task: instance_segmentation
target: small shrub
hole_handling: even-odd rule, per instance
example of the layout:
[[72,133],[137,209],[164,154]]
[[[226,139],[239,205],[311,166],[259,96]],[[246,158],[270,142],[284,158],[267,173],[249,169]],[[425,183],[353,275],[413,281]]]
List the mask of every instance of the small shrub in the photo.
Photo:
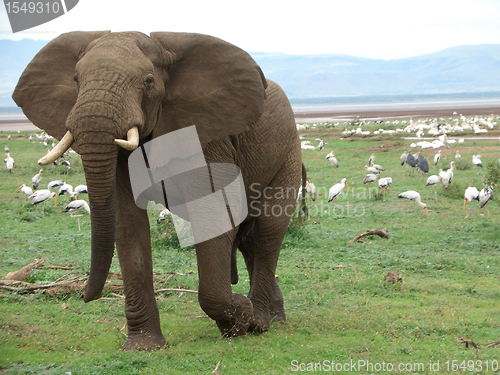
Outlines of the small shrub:
[[492,162],[490,162],[485,167],[486,171],[486,175],[484,181],[485,184],[494,186],[498,186],[500,183],[500,170],[499,166]]
[[467,170],[472,168],[473,164],[464,160],[460,160],[455,162],[455,167],[456,165],[457,170]]
[[443,190],[443,196],[453,199],[463,199],[464,193],[467,186],[461,186],[456,183],[452,182],[447,189]]

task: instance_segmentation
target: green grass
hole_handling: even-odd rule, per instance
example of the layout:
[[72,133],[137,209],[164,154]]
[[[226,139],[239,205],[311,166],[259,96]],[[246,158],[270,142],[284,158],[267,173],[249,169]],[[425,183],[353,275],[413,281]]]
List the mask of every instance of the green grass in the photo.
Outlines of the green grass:
[[[489,343],[500,339],[500,210],[496,200],[481,210],[474,201],[468,219],[462,210],[463,192],[469,183],[481,189],[485,171],[467,164],[480,149],[484,165],[489,161],[499,162],[498,141],[467,141],[458,147],[463,158],[448,191],[436,188],[438,201],[434,202],[434,188],[424,186],[428,176],[399,165],[399,156],[412,142],[394,136],[340,139],[343,128],[318,128],[303,133],[314,143],[315,137],[324,137],[327,143],[325,149],[302,152],[308,175],[322,194],[315,202],[308,201],[310,216],[302,226],[294,220],[285,238],[277,271],[287,310],[287,323],[272,325],[268,333],[229,339],[221,338],[216,326],[201,310],[195,294],[168,293],[157,297],[163,332],[170,344],[169,348],[150,353],[133,353],[120,351],[127,337],[120,331],[125,323],[122,300],[107,293],[106,298],[85,305],[78,293],[18,293],[0,290],[0,369],[7,374],[210,374],[222,358],[221,374],[292,374],[292,363],[344,362],[364,360],[374,363],[392,363],[396,368],[394,373],[413,373],[396,371],[398,364],[424,363],[426,370],[415,373],[429,373],[429,365],[440,360],[440,373],[467,373],[463,368],[456,371],[447,370],[445,361],[482,361],[484,374],[487,363],[500,359],[498,348],[475,350],[457,342],[456,337],[472,339],[476,343]],[[40,258],[46,258],[45,267],[33,271],[28,281],[41,284],[53,282],[68,273],[86,276],[89,271],[90,249],[90,224],[88,215],[81,217],[81,232],[76,221],[62,212],[63,200],[56,209],[47,203],[44,217],[14,189],[29,181],[39,169],[35,161],[46,153],[42,144],[27,141],[28,133],[2,132],[0,142],[8,145],[17,165],[11,176],[2,168],[0,182],[0,277]],[[196,257],[193,248],[181,249],[170,222],[156,223],[157,211],[150,211],[155,278],[160,287],[197,289]],[[372,152],[394,182],[383,202],[376,189],[363,186],[364,166]],[[54,179],[65,179],[74,186],[85,182],[78,155],[71,157],[72,171],[67,175],[63,167],[44,167],[42,186]],[[429,209],[429,219],[419,207],[416,212],[396,196],[408,189],[418,190]],[[337,207],[326,201],[328,189],[345,177],[351,190],[338,197]],[[379,229],[388,228],[389,238],[365,237],[365,243],[348,243],[357,235],[369,229]],[[232,288],[237,292],[248,293],[249,283],[243,259],[239,256],[240,283]],[[455,144],[451,149],[442,149],[441,167],[447,169],[458,148]],[[389,270],[401,272],[404,282],[393,284],[383,280]],[[341,166],[337,170],[324,157],[332,149]],[[50,268],[46,266],[68,264],[74,266],[72,271]],[[114,259],[111,271],[120,273],[118,261]],[[423,155],[433,157],[435,150],[424,150]],[[374,373],[367,369],[358,369],[357,373]],[[431,165],[430,175],[439,169]],[[170,275],[169,270],[183,274]]]

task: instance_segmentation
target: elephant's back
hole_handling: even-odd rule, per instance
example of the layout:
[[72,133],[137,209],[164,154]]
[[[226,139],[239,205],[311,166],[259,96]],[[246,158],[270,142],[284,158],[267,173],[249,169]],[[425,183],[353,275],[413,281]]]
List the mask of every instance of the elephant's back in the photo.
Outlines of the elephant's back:
[[284,165],[292,160],[296,162],[300,171],[301,159],[300,142],[296,127],[293,111],[286,95],[278,84],[268,80],[268,86],[266,90],[266,99],[265,110],[258,122],[251,125],[248,131],[235,137],[238,150],[238,163],[243,172],[243,177],[246,185],[253,184],[261,190],[268,186]]

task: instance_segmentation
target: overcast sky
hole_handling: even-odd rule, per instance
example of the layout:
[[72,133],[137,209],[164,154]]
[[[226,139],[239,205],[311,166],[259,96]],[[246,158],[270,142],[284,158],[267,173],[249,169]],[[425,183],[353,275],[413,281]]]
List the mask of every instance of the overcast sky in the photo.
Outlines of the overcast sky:
[[247,1],[223,0],[168,1],[162,0],[80,0],[77,6],[65,15],[35,28],[12,34],[5,7],[0,8],[0,39],[18,39],[28,38],[49,40],[62,33],[77,30],[141,31],[147,34],[152,31],[171,31],[204,33],[221,38],[251,52],[281,52],[291,54],[319,54],[334,53],[381,59],[393,59],[432,53],[449,47],[468,44],[500,43],[500,0],[320,0],[294,1],[255,0]]

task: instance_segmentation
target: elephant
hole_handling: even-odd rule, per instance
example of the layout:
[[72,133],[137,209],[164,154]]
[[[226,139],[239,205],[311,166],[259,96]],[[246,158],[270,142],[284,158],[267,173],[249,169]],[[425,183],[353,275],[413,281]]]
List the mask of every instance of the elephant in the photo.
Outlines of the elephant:
[[[139,32],[77,31],[63,34],[49,42],[29,63],[20,77],[12,96],[32,123],[60,141],[54,149],[38,162],[42,165],[50,164],[70,147],[80,154],[87,184],[91,215],[91,259],[90,274],[82,295],[85,303],[100,298],[116,250],[123,278],[128,337],[123,350],[154,350],[168,345],[160,327],[160,318],[154,291],[150,230],[147,211],[137,206],[132,191],[128,159],[137,148],[163,135],[195,125],[206,163],[225,163],[238,166],[243,179],[248,212],[243,221],[224,233],[195,245],[199,278],[198,299],[201,308],[217,325],[222,335],[228,337],[265,332],[273,321],[281,322],[286,320],[283,297],[275,277],[280,250],[292,212],[303,174],[300,143],[291,106],[285,93],[276,83],[266,79],[260,68],[247,52],[221,39],[203,34],[168,32],[152,32],[149,36]],[[232,293],[231,283],[237,283],[236,252],[239,248],[249,274],[250,288],[248,296]],[[291,194],[277,194],[285,189]]]

